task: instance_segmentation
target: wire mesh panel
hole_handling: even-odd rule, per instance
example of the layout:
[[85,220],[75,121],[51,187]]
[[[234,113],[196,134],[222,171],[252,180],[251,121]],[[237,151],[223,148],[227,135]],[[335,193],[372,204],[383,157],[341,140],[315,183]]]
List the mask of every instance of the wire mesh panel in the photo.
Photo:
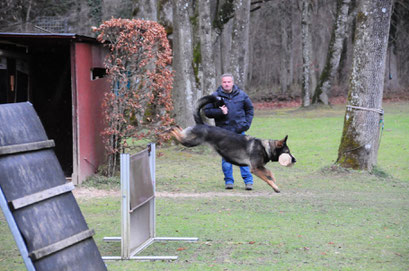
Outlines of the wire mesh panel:
[[65,18],[60,18],[52,16],[41,16],[36,19],[35,24],[42,29],[47,30],[50,32],[55,33],[67,33],[68,31],[68,20]]

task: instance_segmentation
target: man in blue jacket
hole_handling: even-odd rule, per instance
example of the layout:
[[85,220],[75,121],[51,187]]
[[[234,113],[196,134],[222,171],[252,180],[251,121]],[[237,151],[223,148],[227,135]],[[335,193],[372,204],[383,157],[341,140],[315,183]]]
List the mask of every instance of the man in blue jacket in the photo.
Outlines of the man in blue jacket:
[[[254,109],[251,100],[245,92],[234,85],[234,78],[232,74],[223,74],[221,77],[221,85],[212,95],[220,97],[224,101],[224,105],[220,107],[215,107],[211,104],[209,104],[203,109],[206,117],[215,119],[215,123],[218,127],[242,134],[250,128],[254,114]],[[225,178],[225,189],[233,189],[234,184],[232,164],[227,162],[222,158],[222,168]],[[248,166],[243,166],[239,168],[247,190],[253,190],[253,178]]]

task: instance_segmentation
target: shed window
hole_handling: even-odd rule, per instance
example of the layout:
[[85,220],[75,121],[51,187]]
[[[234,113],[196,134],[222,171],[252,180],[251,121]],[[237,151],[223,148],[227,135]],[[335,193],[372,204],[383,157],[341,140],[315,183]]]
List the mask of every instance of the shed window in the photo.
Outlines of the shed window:
[[95,80],[105,77],[107,73],[106,74],[106,69],[104,68],[92,68],[91,71],[91,80]]

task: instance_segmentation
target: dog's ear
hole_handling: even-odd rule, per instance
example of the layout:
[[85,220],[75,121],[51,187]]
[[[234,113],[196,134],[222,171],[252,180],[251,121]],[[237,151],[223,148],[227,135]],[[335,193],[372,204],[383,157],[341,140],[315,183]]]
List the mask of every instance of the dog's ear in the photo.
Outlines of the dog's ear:
[[286,143],[288,136],[287,134],[284,139],[280,140],[277,140],[276,142],[276,146],[277,148],[281,148],[284,147],[284,146]]

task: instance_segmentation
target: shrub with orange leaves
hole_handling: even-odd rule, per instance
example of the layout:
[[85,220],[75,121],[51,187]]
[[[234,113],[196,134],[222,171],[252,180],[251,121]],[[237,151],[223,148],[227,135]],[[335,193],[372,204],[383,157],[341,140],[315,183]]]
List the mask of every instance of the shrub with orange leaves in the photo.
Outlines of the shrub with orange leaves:
[[106,128],[103,132],[106,148],[108,152],[107,175],[113,175],[118,165],[119,153],[132,146],[131,141],[146,138],[160,142],[167,140],[167,133],[163,132],[175,122],[170,115],[173,108],[171,93],[173,81],[173,74],[171,70],[172,53],[164,27],[156,22],[133,19],[118,19],[112,18],[93,30],[98,33],[98,40],[108,46],[110,52],[107,56],[105,64],[112,86],[112,91],[105,95],[103,106],[104,110],[104,120],[106,124]]

